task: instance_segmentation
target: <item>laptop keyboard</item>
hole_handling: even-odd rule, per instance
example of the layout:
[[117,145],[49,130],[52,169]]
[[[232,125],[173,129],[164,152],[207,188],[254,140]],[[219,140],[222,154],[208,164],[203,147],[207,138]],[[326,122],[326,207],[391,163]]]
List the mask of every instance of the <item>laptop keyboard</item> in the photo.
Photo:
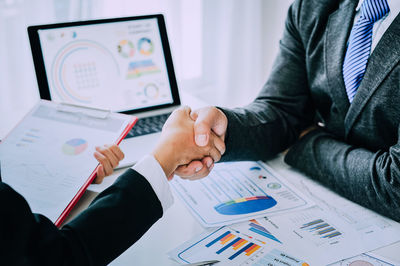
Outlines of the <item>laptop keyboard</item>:
[[160,132],[165,122],[170,115],[172,113],[167,113],[165,114],[142,118],[140,118],[132,129],[127,135],[125,138],[129,138],[134,137],[141,136],[154,133]]

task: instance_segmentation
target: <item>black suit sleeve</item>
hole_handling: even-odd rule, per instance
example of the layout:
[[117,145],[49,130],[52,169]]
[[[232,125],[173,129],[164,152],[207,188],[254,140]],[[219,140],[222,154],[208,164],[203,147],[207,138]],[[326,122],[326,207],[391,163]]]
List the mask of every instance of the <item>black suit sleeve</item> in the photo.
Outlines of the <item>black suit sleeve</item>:
[[87,209],[60,230],[55,227],[53,223],[44,216],[37,214],[33,214],[24,198],[4,183],[0,183],[0,210],[1,214],[0,225],[0,264],[9,265],[104,265],[112,261],[140,238],[162,215],[162,206],[153,189],[146,179],[134,170],[129,169],[110,187],[98,195]]
[[357,203],[400,222],[400,137],[397,143],[388,149],[375,152],[370,151],[366,149],[345,143],[334,136],[321,130],[315,130],[302,138],[290,149],[285,158],[287,163],[329,187],[340,194]]

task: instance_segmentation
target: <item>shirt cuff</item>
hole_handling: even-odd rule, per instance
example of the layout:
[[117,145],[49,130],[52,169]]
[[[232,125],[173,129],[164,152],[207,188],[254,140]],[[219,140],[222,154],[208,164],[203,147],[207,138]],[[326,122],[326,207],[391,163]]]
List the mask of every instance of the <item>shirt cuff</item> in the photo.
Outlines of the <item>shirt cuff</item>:
[[162,206],[164,212],[173,204],[174,200],[168,183],[167,178],[161,166],[158,162],[154,157],[155,156],[147,155],[137,163],[131,168],[136,171],[140,174],[145,177],[147,181],[148,181],[155,192]]

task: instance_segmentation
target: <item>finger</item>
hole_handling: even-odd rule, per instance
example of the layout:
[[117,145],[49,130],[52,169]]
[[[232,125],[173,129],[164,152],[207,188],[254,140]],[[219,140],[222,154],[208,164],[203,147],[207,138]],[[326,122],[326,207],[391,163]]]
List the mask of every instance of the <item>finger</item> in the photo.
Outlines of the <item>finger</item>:
[[122,151],[117,145],[114,144],[110,146],[108,145],[106,145],[113,153],[117,158],[120,161],[124,159],[124,153]]
[[118,167],[119,161],[115,154],[108,148],[106,148],[96,147],[96,150],[106,157],[109,161],[111,164],[112,168]]
[[179,166],[175,171],[175,174],[179,176],[184,179],[190,177],[194,175],[204,168],[207,168],[206,164],[203,164],[203,162],[196,160],[197,161],[193,161],[186,165]]
[[176,111],[177,113],[181,112],[185,115],[190,116],[191,110],[192,109],[188,106],[183,106],[179,107]]
[[210,157],[212,158],[214,162],[218,162],[221,158],[221,154],[218,149],[214,148],[212,148],[209,152]]
[[[225,115],[218,109],[214,107],[207,107],[194,112],[197,113],[197,117],[194,127],[195,135],[195,141],[198,146],[204,146],[208,144],[209,139],[211,130],[215,132],[219,136],[224,137],[226,132],[227,124],[227,119]],[[195,118],[196,114],[193,114]]]
[[208,176],[214,164],[212,163],[211,162],[210,168],[206,167],[205,167],[199,171],[199,172],[192,176],[186,179],[193,180],[191,181],[196,180],[206,177],[207,176]]
[[102,165],[98,165],[100,166],[97,169],[97,175],[94,181],[95,184],[99,184],[102,183],[103,180],[105,176],[104,169]]
[[215,136],[213,138],[213,143],[216,149],[220,152],[221,156],[225,153],[226,149],[226,148],[224,140],[221,139],[221,137]]
[[103,167],[104,171],[106,176],[111,175],[113,171],[113,168],[110,162],[104,155],[99,152],[96,151],[94,154],[95,157]]
[[209,168],[211,167],[211,166],[214,162],[212,158],[208,156],[206,158],[205,156],[202,160],[203,165],[206,165],[208,169]]
[[190,116],[192,119],[192,120],[196,121],[198,117],[198,110],[194,111],[193,110],[190,114]]

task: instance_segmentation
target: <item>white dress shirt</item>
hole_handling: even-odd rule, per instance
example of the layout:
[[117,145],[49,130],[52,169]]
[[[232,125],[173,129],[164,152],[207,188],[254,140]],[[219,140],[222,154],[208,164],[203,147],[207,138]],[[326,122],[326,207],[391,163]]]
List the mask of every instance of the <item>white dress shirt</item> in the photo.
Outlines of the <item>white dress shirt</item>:
[[[147,155],[134,166],[132,168],[146,178],[151,185],[161,203],[164,213],[173,203],[174,199],[171,192],[167,179],[164,172],[162,168],[156,159],[152,155]],[[400,11],[400,0],[387,0],[390,8],[390,12],[385,16],[376,22],[374,23],[373,30],[371,50],[371,54],[374,49],[381,38],[385,32],[389,27]],[[360,0],[356,10],[357,11],[353,24],[357,21],[361,14],[360,8],[362,3],[365,0]]]
[[151,155],[147,155],[138,162],[132,168],[146,178],[146,179],[150,184],[155,192],[158,198],[161,203],[164,213],[173,203],[174,199],[169,186],[167,178],[162,168],[156,159]]
[[[373,28],[372,39],[371,50],[371,54],[381,38],[385,32],[400,12],[400,1],[398,0],[387,0],[390,10],[386,15],[379,20],[374,23]],[[361,6],[364,1],[365,0],[359,0],[358,7],[357,5],[356,12],[357,10],[353,24],[356,22],[361,15]]]

